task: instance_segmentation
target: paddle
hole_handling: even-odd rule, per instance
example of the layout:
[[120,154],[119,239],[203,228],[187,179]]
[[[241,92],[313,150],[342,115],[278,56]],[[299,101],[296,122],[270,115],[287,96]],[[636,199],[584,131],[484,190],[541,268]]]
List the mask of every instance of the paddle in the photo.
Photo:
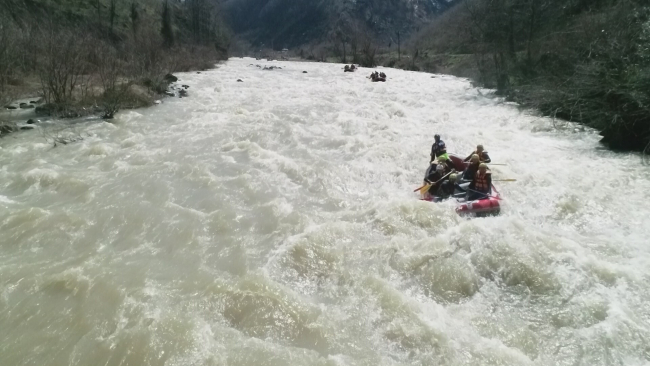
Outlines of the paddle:
[[518,180],[514,179],[495,179],[491,181],[500,182],[515,182]]
[[[477,198],[472,201],[472,202],[475,201],[490,197],[490,195],[491,194],[482,192],[467,188],[467,191],[469,191],[481,194],[484,197],[480,198]],[[495,197],[496,199],[501,200],[501,198],[499,197]]]
[[498,166],[507,166],[507,164],[491,163],[486,163],[487,165]]
[[413,191],[415,192],[419,190],[421,191],[419,192],[423,195],[429,190],[431,186],[440,182],[446,178],[448,176],[453,173],[453,171],[447,174],[437,181],[433,183],[427,184]]
[[[413,192],[417,192],[418,191],[426,186],[426,184],[414,190]],[[435,160],[430,162],[431,165],[436,164],[436,165],[438,164],[437,159]]]

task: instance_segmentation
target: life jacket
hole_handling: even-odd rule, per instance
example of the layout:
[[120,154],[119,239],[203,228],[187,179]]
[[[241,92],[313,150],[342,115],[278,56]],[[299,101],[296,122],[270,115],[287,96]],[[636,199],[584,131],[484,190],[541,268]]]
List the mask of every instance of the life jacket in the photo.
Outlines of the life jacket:
[[480,174],[482,173],[478,172],[475,177],[474,180],[474,189],[481,192],[488,192],[490,188],[489,184],[487,179],[489,172],[484,173],[486,174]]

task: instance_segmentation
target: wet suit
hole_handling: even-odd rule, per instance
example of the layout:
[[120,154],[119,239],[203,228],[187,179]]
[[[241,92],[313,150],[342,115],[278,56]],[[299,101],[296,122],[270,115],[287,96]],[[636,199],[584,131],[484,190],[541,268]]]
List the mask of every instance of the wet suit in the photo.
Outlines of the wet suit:
[[463,174],[463,180],[467,180],[470,181],[474,180],[474,178],[478,170],[480,163],[476,163],[474,164],[470,163],[465,170]]
[[443,182],[435,183],[442,179],[445,175],[440,173],[436,171],[434,171],[434,172],[430,174],[425,178],[425,182],[428,184],[432,184],[428,191],[428,192],[431,196],[436,195],[436,193]]
[[445,180],[441,185],[437,192],[437,197],[436,201],[441,201],[445,199],[449,198],[453,196],[464,195],[466,190],[457,183],[450,180]]
[[434,161],[438,156],[445,155],[447,158],[446,146],[444,142],[445,141],[439,140],[433,143],[431,151],[431,158],[430,162]]

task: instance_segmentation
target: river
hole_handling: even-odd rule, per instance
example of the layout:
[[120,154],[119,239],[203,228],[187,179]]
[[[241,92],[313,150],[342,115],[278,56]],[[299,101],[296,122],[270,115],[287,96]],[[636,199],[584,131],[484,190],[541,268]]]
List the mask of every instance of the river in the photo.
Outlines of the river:
[[[650,364],[650,173],[638,154],[613,153],[599,146],[597,133],[573,127],[554,128],[553,121],[526,113],[459,78],[389,69],[387,83],[372,83],[366,78],[372,70],[344,73],[341,65],[232,59],[212,71],[179,74],[179,84],[189,84],[189,98],[169,98],[153,108],[120,112],[112,123],[96,120],[62,130],[61,124],[45,126],[39,131],[22,131],[0,139],[0,365],[227,365],[231,366],[340,365],[646,365]],[[420,201],[412,189],[420,187],[434,133],[440,133],[450,152],[466,155],[480,142],[492,156],[494,179],[518,179],[495,184],[504,199],[499,217],[468,219],[457,216],[452,202],[437,204]],[[52,137],[70,133],[81,140],[53,147]],[[261,70],[256,64],[281,66],[275,70]]]

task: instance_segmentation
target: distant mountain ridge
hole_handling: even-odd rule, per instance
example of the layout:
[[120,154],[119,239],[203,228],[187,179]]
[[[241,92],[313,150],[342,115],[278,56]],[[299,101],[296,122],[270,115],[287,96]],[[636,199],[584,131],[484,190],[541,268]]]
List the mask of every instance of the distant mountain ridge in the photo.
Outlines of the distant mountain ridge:
[[445,10],[451,6],[454,0],[227,0],[223,4],[227,19],[234,32],[243,36],[256,46],[264,45],[278,49],[285,47],[292,47],[323,39],[333,32],[343,31],[352,24],[366,28],[378,38],[387,39],[394,36],[397,31],[407,34],[432,16]]

